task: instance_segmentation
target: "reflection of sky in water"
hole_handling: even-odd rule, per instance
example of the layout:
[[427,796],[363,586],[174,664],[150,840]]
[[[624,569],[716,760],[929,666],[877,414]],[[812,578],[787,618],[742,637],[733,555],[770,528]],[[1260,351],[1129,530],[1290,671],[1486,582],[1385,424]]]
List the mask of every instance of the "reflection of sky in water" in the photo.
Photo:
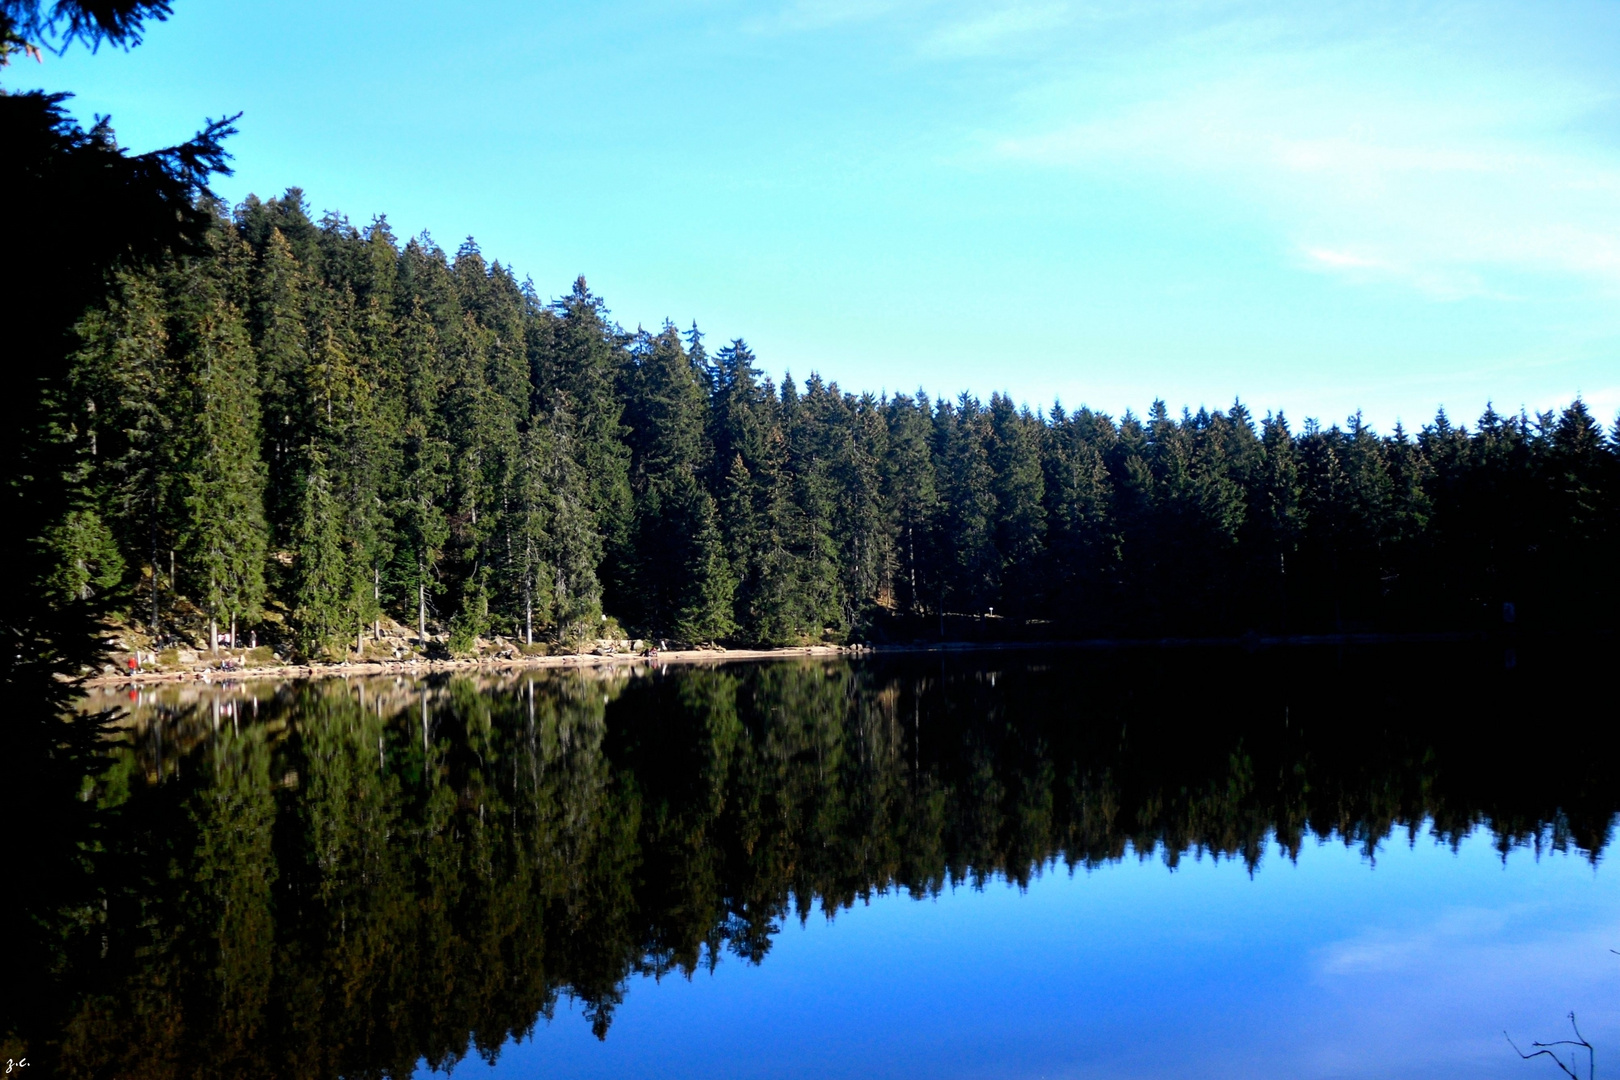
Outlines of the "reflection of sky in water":
[[1024,892],[997,882],[981,893],[965,887],[929,901],[889,895],[802,928],[790,920],[760,968],[728,956],[713,975],[633,981],[604,1044],[565,999],[528,1042],[507,1046],[493,1070],[474,1057],[456,1066],[455,1077],[598,1076],[602,1077],[957,1076],[986,1077],[1538,1077],[1557,1074],[1547,1062],[1520,1062],[1502,1038],[1506,1028],[1520,1041],[1565,1037],[1564,1015],[1574,1008],[1601,1061],[1620,1052],[1620,928],[1620,898],[1611,869],[1574,856],[1514,851],[1504,866],[1486,834],[1475,833],[1456,854],[1423,835],[1414,846],[1392,840],[1371,866],[1355,848],[1306,846],[1295,866],[1272,851],[1252,879],[1239,863],[1186,860],[1172,873],[1158,861],[1121,863],[1071,877],[1059,866]]

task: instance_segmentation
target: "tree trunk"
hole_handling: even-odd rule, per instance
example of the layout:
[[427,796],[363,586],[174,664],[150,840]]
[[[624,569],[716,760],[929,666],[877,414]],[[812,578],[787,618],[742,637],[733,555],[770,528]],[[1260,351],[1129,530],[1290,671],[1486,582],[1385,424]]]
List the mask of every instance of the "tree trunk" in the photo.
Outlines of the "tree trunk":
[[151,601],[152,614],[151,621],[151,633],[155,644],[159,634],[158,617],[158,581],[159,569],[157,560],[158,556],[157,537],[157,502],[156,493],[154,488],[151,533],[151,586],[152,590]]
[[217,619],[212,613],[209,620],[210,648],[211,653],[216,654],[218,650],[217,633]]
[[374,602],[377,614],[374,620],[374,641],[380,641],[380,568],[374,568]]
[[425,582],[419,582],[419,645],[425,652],[426,646],[425,621]]

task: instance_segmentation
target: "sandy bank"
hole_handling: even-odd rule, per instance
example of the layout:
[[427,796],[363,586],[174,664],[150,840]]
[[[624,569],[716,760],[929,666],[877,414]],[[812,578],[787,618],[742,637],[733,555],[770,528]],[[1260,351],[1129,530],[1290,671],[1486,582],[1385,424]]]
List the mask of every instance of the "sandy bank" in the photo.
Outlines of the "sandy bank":
[[309,679],[397,674],[417,676],[440,672],[597,667],[620,665],[649,665],[713,663],[805,657],[826,657],[864,655],[871,650],[863,646],[809,646],[772,649],[663,650],[653,654],[572,654],[507,658],[478,658],[424,661],[377,661],[303,665],[293,664],[256,666],[232,671],[201,665],[183,670],[104,674],[85,679],[80,685],[93,688],[161,683]]

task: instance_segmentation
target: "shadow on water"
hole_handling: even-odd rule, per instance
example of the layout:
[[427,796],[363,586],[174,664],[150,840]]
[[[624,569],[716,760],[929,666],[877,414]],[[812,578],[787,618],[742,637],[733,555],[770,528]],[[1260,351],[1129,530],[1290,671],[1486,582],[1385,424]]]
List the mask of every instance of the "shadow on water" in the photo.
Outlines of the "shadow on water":
[[1620,799],[1612,698],[1594,688],[1597,658],[1566,653],[1503,662],[1500,650],[1462,647],[1113,655],[1069,652],[904,657],[641,671],[147,689],[98,696],[85,708],[126,707],[102,758],[13,777],[9,798],[20,857],[5,868],[9,965],[0,1056],[29,1057],[41,1074],[78,1077],[401,1076],[477,1054],[490,1059],[571,997],[603,1038],[634,974],[691,973],[731,957],[763,963],[783,922],[896,888],[916,894],[1128,858],[1240,860],[1254,870],[1274,841],[1286,855],[1325,837],[1375,857],[1381,842],[1425,827],[1453,844],[1483,827],[1499,847],[1604,854]]

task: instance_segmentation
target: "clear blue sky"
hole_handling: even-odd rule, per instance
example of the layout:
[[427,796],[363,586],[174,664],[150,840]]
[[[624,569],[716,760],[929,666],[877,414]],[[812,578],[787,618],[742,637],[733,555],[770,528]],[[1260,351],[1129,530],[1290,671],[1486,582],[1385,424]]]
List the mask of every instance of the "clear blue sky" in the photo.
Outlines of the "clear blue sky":
[[968,3],[849,0],[447,4],[174,0],[175,14],[134,51],[14,62],[5,83],[76,91],[78,113],[110,112],[123,143],[139,150],[182,139],[207,116],[244,110],[227,198],[303,186],[315,210],[339,209],[360,224],[384,212],[401,235],[427,229],[451,251],[468,235],[552,296],[583,272],[624,325],[698,322],[712,340],[747,337],[769,371],[819,372],[849,389],[1009,392],[1022,401],[1140,410],[1157,395],[1177,406],[1231,402],[1335,420],[1360,407],[1377,426],[1422,423],[1440,405],[1469,420],[1491,399],[1502,409],[1549,407],[1580,393],[1609,422],[1620,405],[1620,7],[1604,2],[1423,3],[1053,2]]

